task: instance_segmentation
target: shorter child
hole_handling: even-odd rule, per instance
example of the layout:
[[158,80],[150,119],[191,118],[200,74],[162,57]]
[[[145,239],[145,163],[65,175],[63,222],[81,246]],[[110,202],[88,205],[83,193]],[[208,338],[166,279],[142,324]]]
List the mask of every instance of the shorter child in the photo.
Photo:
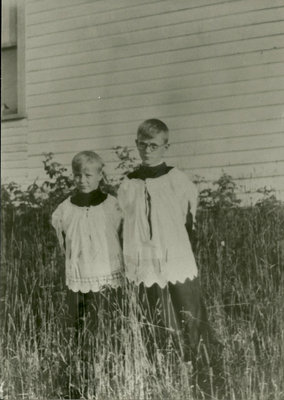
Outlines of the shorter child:
[[110,195],[103,193],[99,187],[102,176],[103,161],[94,151],[83,151],[73,156],[72,165],[74,179],[77,190],[75,194],[69,197],[59,205],[52,215],[52,224],[56,230],[60,245],[65,253],[66,263],[65,261],[66,283],[68,290],[69,315],[75,323],[81,325],[82,321],[91,310],[101,299],[96,295],[102,290],[107,291],[106,287],[115,289],[121,287],[122,271],[122,254],[118,234],[121,218],[116,199]]

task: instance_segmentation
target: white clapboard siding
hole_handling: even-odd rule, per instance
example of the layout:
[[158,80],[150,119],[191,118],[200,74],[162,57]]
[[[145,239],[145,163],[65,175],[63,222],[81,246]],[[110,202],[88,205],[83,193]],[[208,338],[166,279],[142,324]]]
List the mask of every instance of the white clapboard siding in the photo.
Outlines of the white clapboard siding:
[[[267,0],[258,0],[257,3],[251,0],[217,1],[207,1],[207,7],[199,1],[178,0],[174,3],[170,0],[165,1],[153,1],[146,4],[129,1],[128,6],[121,9],[116,9],[110,10],[106,4],[105,12],[96,12],[96,2],[89,3],[86,10],[82,16],[77,14],[69,18],[66,9],[60,19],[60,14],[55,13],[60,21],[59,25],[57,18],[46,22],[35,22],[35,16],[32,17],[32,23],[27,27],[27,36],[43,35],[50,32],[66,31],[77,29],[83,27],[95,27],[99,25],[118,24],[124,25],[141,26],[148,28],[154,26],[156,14],[160,18],[165,14],[165,24],[174,23],[179,18],[178,22],[199,20],[205,20],[214,16],[238,15],[240,13],[247,12],[257,9],[265,9],[275,7],[283,6],[282,0],[273,0],[268,3]],[[170,12],[174,18],[172,18],[168,15]],[[56,5],[54,9],[56,12]]]
[[[97,48],[92,40],[91,45],[86,46],[86,43],[73,44],[69,55],[61,55],[60,50],[56,51],[52,48],[42,53],[41,57],[28,59],[27,64],[28,71],[35,71],[49,69],[49,66],[52,62],[52,68],[58,68],[65,64],[69,66],[97,62],[97,60],[104,61],[116,59],[123,59],[126,57],[134,57],[138,55],[145,55],[167,51],[173,51],[177,49],[192,49],[202,47],[216,46],[218,44],[223,44],[255,38],[264,38],[267,36],[275,36],[283,32],[283,22],[279,20],[264,24],[260,33],[258,24],[251,26],[242,27],[241,32],[239,27],[230,29],[225,31],[217,31],[205,33],[197,33],[189,35],[185,33],[176,37],[168,38],[166,42],[163,38],[159,39],[151,40],[140,43],[131,44],[131,34],[128,35],[128,40],[123,39],[123,42],[116,46],[111,45],[113,39],[106,43],[100,39]],[[159,36],[163,36],[161,31]],[[35,52],[39,54],[39,49]]]
[[[5,144],[4,148],[6,149],[2,155],[2,161],[8,159],[8,157],[15,157],[15,154],[21,153],[25,153],[24,156],[25,158],[27,149],[26,142],[25,143],[9,144]],[[3,147],[3,144],[2,145]]]
[[[137,68],[147,68],[154,65],[164,65],[170,63],[186,62],[203,61],[217,57],[219,66],[226,62],[226,57],[231,56],[239,52],[243,54],[243,58],[248,53],[255,51],[266,51],[274,47],[283,48],[283,34],[279,34],[269,37],[260,37],[253,39],[241,40],[210,45],[203,45],[191,48],[186,51],[186,47],[178,48],[174,48],[169,52],[165,52],[153,49],[152,52],[140,55],[136,55],[130,58],[126,57],[120,58],[120,50],[108,51],[112,54],[112,58],[100,61],[99,57],[97,62],[88,62],[88,57],[78,65],[64,66],[53,68],[52,63],[52,59],[47,59],[44,64],[44,69],[34,70],[31,62],[27,63],[28,75],[28,82],[35,82],[83,75],[87,75],[91,73],[102,73],[114,71],[130,71]],[[225,60],[221,60],[223,56]]]
[[[240,165],[228,166],[222,169],[222,171],[234,177],[237,184],[241,183],[244,178],[249,179],[253,179],[257,177],[267,178],[273,176],[282,176],[279,167],[284,169],[284,161],[278,161],[273,164],[264,162],[249,164],[250,163]],[[193,168],[189,170],[185,169],[184,171],[189,174],[193,178],[213,182],[219,179],[220,175],[220,167],[205,167],[203,168],[193,169]]]
[[161,90],[156,93],[151,91],[139,94],[135,93],[119,96],[119,94],[115,96],[104,96],[101,90],[94,90],[93,93],[89,92],[91,98],[86,100],[84,97],[80,99],[81,101],[76,102],[76,93],[72,102],[72,93],[69,99],[68,94],[63,95],[65,101],[61,102],[58,98],[51,106],[47,106],[39,104],[31,106],[30,109],[34,118],[42,118],[50,115],[52,108],[57,112],[53,116],[65,115],[77,113],[100,112],[103,110],[116,110],[131,107],[140,107],[144,105],[166,104],[176,102],[180,103],[184,101],[195,101],[203,99],[216,98],[216,92],[220,93],[220,98],[228,96],[233,93],[236,96],[266,92],[270,91],[274,91],[278,81],[278,90],[281,91],[283,87],[283,77],[279,76],[274,79],[268,79],[254,80],[250,83],[242,83],[227,85],[208,85],[208,91],[206,87],[193,88],[189,87],[177,89],[168,87]]
[[[53,0],[49,0],[48,4],[44,1],[37,1],[35,5],[30,12],[31,17],[30,22],[31,20],[30,26],[52,21],[57,18],[64,19],[76,18],[88,15],[94,11],[93,0],[60,0],[60,2]],[[95,11],[96,11],[96,15],[111,11],[128,9],[132,7],[154,3],[156,0],[135,0],[130,3],[128,0],[109,0],[106,2],[102,0],[96,0]],[[200,0],[200,3],[208,3],[208,0]]]
[[[126,123],[128,119],[138,121],[145,116],[159,115],[164,118],[180,116],[180,118],[185,117],[196,122],[202,113],[209,122],[214,120],[218,113],[222,113],[226,116],[234,118],[234,112],[238,111],[240,116],[243,112],[243,115],[249,114],[250,110],[254,111],[258,108],[268,109],[268,107],[275,107],[284,103],[284,91],[279,91],[257,94],[242,95],[231,97],[191,101],[187,99],[171,101],[171,98],[164,100],[167,102],[160,104],[155,103],[149,105],[142,101],[140,105],[116,109],[108,111],[99,106],[101,101],[97,100],[97,104],[88,104],[83,108],[79,102],[77,110],[70,106],[59,114],[59,110],[54,110],[55,116],[37,116],[30,122],[30,130],[33,131],[39,129],[54,129],[69,126],[84,125],[84,122],[96,125],[111,123]],[[217,117],[220,121],[221,116]]]
[[[56,10],[63,10],[64,15],[62,15],[60,19],[64,18],[67,19],[87,15],[95,8],[89,9],[88,7],[93,7],[92,2],[94,0],[60,0],[60,3],[56,0],[49,0],[48,4],[43,0],[41,1],[37,0],[35,5],[30,9],[29,14],[35,16],[34,21],[32,19],[30,24],[36,24],[51,21],[58,15]],[[96,9],[96,14],[103,14],[112,11],[130,9],[128,8],[149,4],[158,4],[169,7],[171,2],[168,0],[134,0],[130,2],[129,0],[109,0],[106,2],[103,0],[96,0],[95,11]],[[186,7],[197,8],[206,6],[212,4],[216,4],[224,2],[224,0],[191,0],[190,2],[179,0],[179,5],[173,5],[172,10],[180,9],[186,6]],[[32,3],[35,0],[31,0]],[[70,4],[72,7],[70,10]]]
[[[226,65],[214,63],[213,59],[210,60],[210,64],[206,62],[201,63],[193,68],[187,64],[187,68],[182,64],[174,64],[144,69],[138,69],[127,73],[123,72],[119,72],[96,74],[93,70],[93,75],[80,77],[49,81],[29,83],[29,98],[32,102],[33,95],[55,94],[58,92],[70,91],[75,89],[80,90],[87,88],[98,88],[104,92],[119,90],[121,93],[130,92],[134,93],[139,92],[144,85],[164,87],[163,83],[178,79],[194,86],[202,84],[204,85],[208,84],[232,82],[253,79],[264,76],[275,76],[283,73],[284,54],[283,49],[272,49],[262,53],[258,52],[246,55],[245,60],[243,56],[235,55],[226,60]],[[136,87],[136,84],[141,86]]]
[[24,146],[14,146],[13,152],[12,150],[11,152],[11,148],[7,150],[5,149],[4,153],[2,155],[1,160],[4,165],[6,164],[4,163],[11,161],[15,161],[20,163],[21,161],[26,160],[26,147]]
[[13,131],[13,135],[10,135],[10,133],[8,130],[4,129],[3,130],[3,136],[1,142],[2,150],[8,148],[6,147],[12,145],[25,144],[26,146],[27,142],[26,132],[23,133],[23,129],[21,128],[14,128]]
[[[278,90],[284,88],[284,79],[283,64],[279,62],[279,68],[275,68],[276,77],[265,77],[270,72],[263,70],[261,79],[253,79],[229,83],[223,82],[207,85],[201,80],[199,84],[192,78],[189,83],[187,78],[182,79],[178,78],[163,80],[159,82],[155,81],[151,82],[145,82],[131,85],[111,87],[108,87],[104,90],[97,90],[93,88],[70,90],[63,92],[48,94],[30,96],[29,101],[30,108],[43,108],[45,105],[44,111],[48,110],[47,106],[53,107],[53,111],[55,104],[60,105],[70,103],[78,104],[78,101],[83,102],[87,102],[91,100],[99,99],[101,103],[108,99],[120,99],[120,102],[130,99],[143,96],[149,97],[149,95],[172,96],[182,97],[184,93],[190,95],[191,99],[216,97],[216,89],[220,96],[227,96],[232,93],[237,94],[242,94],[251,93],[252,90],[259,92],[270,90]],[[104,105],[109,108],[109,104]],[[122,89],[124,94],[122,95]]]
[[[137,127],[144,119],[156,117],[164,120],[171,129],[171,146],[166,157],[167,162],[184,170],[190,177],[199,176],[208,184],[219,177],[223,171],[232,175],[240,186],[240,192],[270,185],[275,186],[280,197],[284,196],[284,1],[280,0],[173,0],[26,0],[26,120],[24,129],[17,120],[10,124],[3,122],[2,145],[3,176],[11,175],[30,182],[37,177],[44,179],[42,164],[43,152],[53,152],[56,160],[69,167],[74,153],[86,149],[92,149],[99,152],[106,162],[106,172],[117,176],[117,160],[113,147],[126,145],[133,148]],[[253,192],[250,198],[257,198]]]
[[[95,99],[83,100],[79,102],[66,102],[63,106],[60,101],[56,103],[58,107],[54,115],[54,105],[31,107],[31,117],[35,118],[55,117],[64,115],[87,114],[88,112],[99,113],[107,109],[108,112],[125,109],[129,110],[140,107],[151,107],[158,104],[164,104],[187,103],[186,108],[191,113],[197,112],[200,108],[201,100],[204,104],[206,100],[215,99],[217,89],[219,94],[219,99],[224,99],[228,108],[233,107],[237,104],[237,100],[241,99],[242,104],[246,105],[246,96],[250,96],[248,101],[250,102],[251,95],[251,91],[260,98],[265,98],[269,105],[271,92],[273,101],[277,101],[276,98],[284,99],[283,95],[284,85],[284,76],[272,79],[263,79],[257,82],[245,83],[242,85],[223,85],[219,87],[198,88],[194,89],[188,88],[176,90],[168,90],[157,93],[152,92],[139,95],[118,96],[107,98],[99,96]],[[220,101],[220,106],[215,102],[215,107],[224,107],[224,102]],[[279,96],[275,96],[275,92],[279,92]],[[233,99],[231,93],[235,93]],[[230,106],[231,99],[234,100]],[[190,102],[190,106],[188,109],[188,102]],[[210,110],[212,110],[210,103],[209,104]],[[229,102],[225,100],[229,98]]]
[[[225,125],[220,129],[221,125],[214,125],[190,128],[182,127],[171,131],[171,142],[176,143],[185,142],[190,143],[196,141],[210,142],[221,139],[235,138],[237,140],[247,136],[254,137],[257,141],[257,135],[267,136],[276,133],[282,133],[284,123],[282,118],[275,119],[261,120],[249,122],[245,122]],[[100,134],[94,130],[93,126],[87,126],[80,128],[69,128],[61,131],[59,136],[57,130],[53,131],[48,134],[48,144],[50,149],[53,145],[52,151],[56,149],[62,148],[68,149],[73,146],[72,142],[76,142],[75,147],[84,149],[90,145],[94,149],[109,149],[126,143],[130,146],[134,146],[135,140],[136,125],[132,124],[124,133],[118,134],[115,127],[104,131]],[[29,149],[36,148],[41,144],[47,144],[46,132],[44,131],[39,135],[37,131],[30,134]],[[61,136],[69,136],[63,142]]]
[[[202,119],[200,115],[179,117],[167,117],[167,121],[173,132],[179,128],[184,128],[184,135],[190,139],[192,131],[200,132],[204,129],[212,137],[216,134],[226,136],[226,132],[233,126],[237,137],[243,133],[242,126],[239,121],[245,124],[244,132],[246,131],[250,132],[250,124],[255,124],[255,121],[259,121],[259,130],[262,124],[271,125],[276,124],[277,131],[283,131],[283,105],[278,106],[264,107],[246,110],[230,111],[207,114],[206,119]],[[72,122],[72,125],[73,137],[83,138],[84,129],[91,129],[94,137],[104,137],[110,148],[112,147],[113,139],[108,142],[108,137],[120,135],[124,132],[131,132],[135,134],[138,123],[147,116],[141,114],[140,121],[116,123],[111,124],[103,119],[100,123],[95,121],[88,124],[86,120],[78,121],[83,125],[83,129],[79,126],[75,127],[77,121],[76,117]],[[39,149],[42,149],[44,143],[48,144],[53,141],[51,134],[52,129],[45,130],[43,125],[40,134],[39,131],[29,132],[33,140],[39,140]],[[62,138],[61,131],[55,124],[53,132],[58,138]],[[68,135],[69,129],[62,129],[64,138]],[[124,142],[122,137],[121,145],[128,145],[130,142]],[[66,142],[66,146],[68,146],[68,139],[62,139],[62,142]],[[265,133],[270,134],[268,126]],[[45,136],[45,142],[42,140]],[[220,121],[222,118],[222,124]],[[159,113],[157,116],[160,117]]]
[[275,148],[250,150],[244,151],[245,150],[240,151],[223,153],[213,153],[202,155],[181,156],[177,158],[176,157],[172,157],[176,162],[181,169],[188,168],[194,168],[203,167],[207,165],[222,167],[224,165],[238,165],[243,163],[256,162],[278,161],[282,161],[283,159],[284,146]]
[[[169,155],[173,157],[188,156],[205,154],[209,154],[229,152],[232,153],[232,152],[245,151],[256,149],[269,149],[274,148],[279,146],[282,147],[284,146],[283,141],[283,132],[267,135],[248,136],[248,137],[237,138],[223,139],[207,141],[197,141],[189,143],[186,141],[180,143],[176,143],[171,146],[169,150]],[[284,160],[284,154],[283,157]]]
[[64,52],[62,52],[62,43],[58,43],[54,45],[47,45],[44,52],[40,51],[40,46],[30,49],[29,60],[33,60],[33,66],[34,70],[40,67],[47,58],[52,57],[56,58],[54,66],[60,65],[64,62],[72,65],[80,61],[80,55],[84,60],[85,54],[89,52],[89,61],[96,60],[96,50],[100,59],[109,58],[109,49],[118,49],[122,58],[126,52],[128,56],[135,55],[137,51],[142,52],[149,51],[156,46],[163,46],[165,34],[168,38],[167,45],[170,50],[173,42],[179,42],[179,47],[184,44],[194,47],[203,43],[221,43],[238,39],[242,39],[256,37],[276,34],[281,28],[284,9],[274,10],[272,21],[266,21],[263,25],[263,31],[259,32],[258,26],[261,22],[257,21],[253,24],[242,25],[242,30],[240,33],[240,27],[229,27],[220,31],[219,21],[215,22],[216,26],[210,27],[212,31],[206,32],[198,32],[198,26],[193,23],[185,23],[177,25],[174,30],[161,27],[147,30],[135,35],[135,44],[131,32],[126,34],[87,40],[75,41],[64,44]]
[[2,123],[1,132],[1,177],[3,184],[12,181],[23,183],[27,181],[28,173],[27,150],[27,120],[20,120],[18,121],[7,121]]
[[[63,55],[74,51],[77,45],[86,45],[85,50],[93,48],[97,44],[102,49],[102,40],[113,48],[115,42],[118,46],[124,44],[128,41],[132,31],[130,29],[129,24],[125,24],[125,30],[123,33],[120,29],[112,35],[112,30],[115,24],[111,24],[104,32],[100,32],[97,25],[95,30],[81,28],[80,33],[78,30],[69,32],[67,36],[61,33],[51,33],[30,38],[29,43],[30,49],[35,51],[30,51],[30,57],[40,57],[41,53],[36,50],[40,47],[44,46],[50,55],[62,54],[62,48],[61,43],[65,44]],[[194,20],[188,23],[189,21],[173,23],[166,25],[164,20],[157,19],[155,26],[146,30],[142,25],[140,30],[137,29],[137,24],[133,29],[135,32],[135,42],[139,40],[142,42],[151,41],[153,37],[162,39],[163,32],[169,37],[177,37],[185,34],[187,35],[194,34],[199,31],[200,33],[220,31],[220,21],[222,25],[222,30],[234,28],[236,26],[240,26],[240,23],[233,14],[221,17],[217,16],[209,19],[206,24],[200,25],[200,22]],[[238,14],[241,19],[241,27],[252,26],[263,22],[266,23],[273,21],[280,21],[283,16],[283,7],[273,7],[275,8],[258,11],[255,10]]]
[[[168,156],[175,156],[195,154],[206,154],[211,152],[226,151],[232,151],[241,149],[252,149],[256,148],[256,141],[263,148],[270,147],[283,144],[283,133],[281,130],[280,132],[267,134],[268,133],[243,136],[228,138],[217,138],[211,139],[197,138],[194,140],[188,140],[188,132],[183,132],[183,136],[175,134],[175,142],[170,147],[168,151]],[[123,140],[127,140],[131,148],[131,142],[134,147],[134,135],[123,138],[119,136],[116,140],[115,135],[111,142],[107,142],[104,137],[98,138],[97,139],[94,134],[93,137],[83,139],[77,138],[69,141],[67,146],[66,142],[58,141],[50,141],[48,145],[49,151],[65,152],[68,153],[73,152],[80,148],[84,149],[89,147],[98,151],[110,150],[110,143],[113,148],[120,145]],[[30,154],[36,155],[39,148],[37,141],[29,145]],[[183,140],[178,141],[179,138]]]
[[[2,184],[6,184],[11,182],[15,182],[20,184],[22,185],[26,185],[30,183],[29,173],[28,166],[26,159],[19,159],[17,162],[13,161],[1,161],[1,180]],[[42,176],[42,171],[41,174]]]
[[[164,77],[179,76],[190,76],[203,73],[204,75],[208,73],[215,72],[225,71],[224,75],[235,72],[240,69],[241,74],[244,68],[251,66],[268,66],[274,63],[283,62],[283,47],[279,48],[275,48],[261,50],[257,49],[250,52],[240,53],[234,54],[230,53],[222,57],[211,57],[208,59],[189,59],[182,61],[173,59],[169,64],[160,64],[165,60],[161,59],[159,64],[153,66],[150,64],[142,66],[138,65],[134,68],[128,66],[127,70],[121,71],[98,70],[88,66],[82,71],[80,67],[70,69],[66,66],[66,74],[56,76],[43,74],[40,76],[35,72],[27,76],[29,87],[37,87],[40,91],[40,85],[49,85],[51,90],[55,90],[61,84],[65,85],[72,81],[77,89],[81,84],[81,80],[89,81],[90,85],[96,86],[99,81],[101,86],[106,87],[112,85],[116,85],[119,83],[130,83],[159,79]],[[73,87],[71,82],[70,88]],[[86,84],[81,87],[86,87]]]

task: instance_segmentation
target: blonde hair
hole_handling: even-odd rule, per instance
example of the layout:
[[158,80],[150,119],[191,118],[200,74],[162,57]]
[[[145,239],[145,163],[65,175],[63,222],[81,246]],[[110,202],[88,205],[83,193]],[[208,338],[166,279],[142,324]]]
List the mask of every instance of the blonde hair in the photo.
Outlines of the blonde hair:
[[104,163],[102,159],[98,154],[93,151],[81,151],[74,156],[72,160],[72,172],[76,172],[81,170],[83,165],[93,163],[97,163],[99,172],[101,172],[104,166]]

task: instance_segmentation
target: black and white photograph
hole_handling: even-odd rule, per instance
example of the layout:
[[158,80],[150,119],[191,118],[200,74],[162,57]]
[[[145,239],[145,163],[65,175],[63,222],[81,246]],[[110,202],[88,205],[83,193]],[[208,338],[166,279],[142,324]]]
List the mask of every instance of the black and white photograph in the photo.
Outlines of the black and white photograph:
[[284,0],[1,0],[1,196],[0,345],[0,400],[284,400]]

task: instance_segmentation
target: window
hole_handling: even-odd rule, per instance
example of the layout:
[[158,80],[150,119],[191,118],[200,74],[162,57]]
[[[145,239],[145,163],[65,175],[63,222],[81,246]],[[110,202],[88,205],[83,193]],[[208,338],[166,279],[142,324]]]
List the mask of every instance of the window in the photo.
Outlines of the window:
[[24,118],[24,69],[25,65],[24,60],[24,14],[23,1],[17,0],[2,0],[2,24],[1,47],[1,112],[2,120],[20,118]]

